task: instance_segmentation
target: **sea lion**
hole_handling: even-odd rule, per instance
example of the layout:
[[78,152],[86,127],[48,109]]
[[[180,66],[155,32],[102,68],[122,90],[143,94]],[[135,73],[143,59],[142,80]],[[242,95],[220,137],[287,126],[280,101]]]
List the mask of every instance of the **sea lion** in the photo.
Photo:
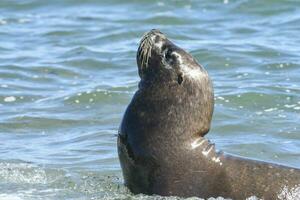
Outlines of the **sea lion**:
[[300,170],[275,164],[251,160],[225,154],[221,152],[216,152],[214,144],[203,137],[209,132],[213,112],[214,102],[212,83],[207,72],[190,54],[174,44],[162,33],[158,30],[150,30],[141,40],[137,54],[137,62],[139,75],[141,79],[138,90],[126,110],[118,133],[118,152],[126,186],[134,193],[155,194],[166,196],[175,196],[186,197],[197,196],[203,198],[216,197],[220,196],[240,200],[254,195],[265,200],[280,199],[284,192],[297,188],[300,183]]

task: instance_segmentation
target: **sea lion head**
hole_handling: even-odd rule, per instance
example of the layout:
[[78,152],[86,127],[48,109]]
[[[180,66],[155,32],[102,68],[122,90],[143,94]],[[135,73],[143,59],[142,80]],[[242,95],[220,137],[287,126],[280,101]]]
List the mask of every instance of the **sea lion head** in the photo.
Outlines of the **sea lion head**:
[[139,76],[147,81],[152,81],[158,79],[161,81],[172,82],[176,82],[181,85],[185,78],[185,77],[197,79],[202,76],[207,74],[201,65],[199,65],[195,59],[188,53],[170,41],[163,33],[156,29],[152,29],[152,30],[145,34],[142,39],[139,46],[137,54],[137,61]]
[[140,43],[137,53],[137,62],[139,75],[141,78],[140,87],[143,91],[147,90],[152,92],[145,92],[143,95],[143,102],[150,104],[154,101],[159,103],[154,106],[159,107],[159,114],[163,119],[163,121],[172,121],[172,123],[168,123],[172,129],[171,124],[177,126],[178,122],[183,123],[185,135],[196,135],[204,136],[209,130],[212,117],[214,101],[212,84],[206,71],[193,57],[193,56],[173,43],[159,30],[153,29],[144,35]]

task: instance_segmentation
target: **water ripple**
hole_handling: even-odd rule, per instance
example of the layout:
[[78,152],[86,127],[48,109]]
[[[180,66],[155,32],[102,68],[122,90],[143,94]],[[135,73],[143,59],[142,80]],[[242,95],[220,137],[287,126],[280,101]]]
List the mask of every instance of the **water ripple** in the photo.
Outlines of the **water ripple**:
[[[198,1],[192,0],[182,1],[172,0],[167,3],[163,1],[112,0],[108,1],[87,0],[46,1],[30,0],[19,1],[13,0],[0,0],[0,7],[0,136],[0,198],[29,199],[165,199],[164,197],[139,195],[135,196],[128,192],[123,185],[116,147],[116,136],[121,118],[137,87],[139,79],[135,60],[139,39],[145,31],[158,27],[177,44],[191,53],[208,71],[214,83],[216,104],[211,132],[207,135],[216,143],[218,148],[237,155],[295,166],[299,168],[299,129],[300,112],[299,61],[300,43],[298,26],[300,19],[298,2],[293,0],[241,1],[224,0]],[[166,199],[179,199],[175,196]]]

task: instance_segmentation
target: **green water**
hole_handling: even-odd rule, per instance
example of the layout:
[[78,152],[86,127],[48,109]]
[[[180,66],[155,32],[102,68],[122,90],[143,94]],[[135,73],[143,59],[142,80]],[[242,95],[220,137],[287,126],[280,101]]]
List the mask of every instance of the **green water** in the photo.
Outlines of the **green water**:
[[116,136],[119,124],[124,111],[136,89],[139,81],[135,59],[138,43],[143,33],[153,28],[159,29],[178,45],[190,52],[207,69],[214,83],[216,102],[212,128],[208,136],[216,144],[218,149],[241,156],[293,166],[300,167],[300,37],[300,4],[298,0],[246,0],[174,1],[164,1],[112,0],[108,1],[86,0],[45,1],[31,0],[0,0],[0,7],[0,199],[54,199],[158,199],[158,197],[138,195],[134,196],[124,187],[116,150]]

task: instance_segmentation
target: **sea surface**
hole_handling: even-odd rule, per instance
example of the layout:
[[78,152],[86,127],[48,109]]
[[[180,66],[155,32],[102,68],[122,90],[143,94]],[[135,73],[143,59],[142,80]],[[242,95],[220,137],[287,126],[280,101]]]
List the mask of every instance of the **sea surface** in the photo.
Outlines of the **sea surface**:
[[110,200],[141,199],[180,199],[176,197],[164,198],[156,196],[133,195],[123,185],[123,179],[117,155],[116,137],[121,118],[137,87],[139,80],[135,58],[139,40],[145,32],[153,28],[159,29],[178,45],[190,52],[208,71],[213,81],[216,101],[211,132],[207,136],[216,144],[217,148],[235,155],[293,166],[300,168],[300,2],[296,0],[181,0],[160,1],[154,0],[50,0],[0,0],[0,200],[7,200],[69,200],[104,199]]

